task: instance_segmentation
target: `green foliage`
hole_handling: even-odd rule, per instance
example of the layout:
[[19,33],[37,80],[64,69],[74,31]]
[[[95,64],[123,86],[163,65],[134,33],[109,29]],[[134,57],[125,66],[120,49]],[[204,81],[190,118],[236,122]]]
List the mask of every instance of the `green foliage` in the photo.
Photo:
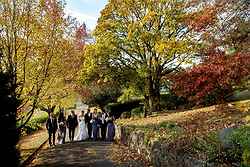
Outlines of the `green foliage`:
[[195,137],[192,143],[192,151],[195,153],[203,155],[201,154],[203,154],[207,157],[207,161],[208,163],[211,162],[219,163],[221,159],[220,158],[220,152],[221,148],[219,138],[216,132],[211,132],[205,137],[201,137],[195,136]]
[[249,137],[250,133],[250,127],[248,126],[242,126],[242,127],[235,129],[232,133],[228,138],[228,140],[232,141],[232,148],[225,149],[221,146],[219,138],[217,133],[215,132],[210,133],[207,137],[203,138],[195,137],[195,139],[192,146],[193,150],[194,151],[200,154],[205,154],[207,157],[207,162],[223,163],[225,162],[236,163],[240,164],[245,167],[249,166],[250,158],[250,150],[249,152],[250,145],[250,141]]
[[138,87],[131,85],[130,84],[128,88],[124,88],[123,91],[122,95],[118,98],[118,102],[122,102],[120,103],[132,100],[136,98],[138,99],[138,97],[142,97],[143,98],[142,95],[143,97],[143,94]]
[[[22,101],[16,109],[18,108],[18,113],[16,117],[23,120],[23,124],[20,125],[19,129],[27,123],[32,116],[36,108],[40,105],[61,105],[69,95],[68,95],[73,88],[73,84],[82,62],[81,60],[82,52],[78,45],[79,31],[79,22],[71,17],[66,17],[64,12],[65,6],[64,0],[48,1],[32,1],[14,0],[16,1],[3,0],[0,4],[0,22],[1,26],[0,41],[2,52],[0,59],[0,65],[2,69],[11,73],[11,81],[14,91],[14,96]],[[80,36],[82,42],[85,36]]]
[[[87,54],[92,56],[92,58],[97,60],[96,66],[101,66],[106,65],[106,67],[117,67],[122,76],[127,69],[132,74],[126,79],[131,83],[142,83],[135,89],[139,90],[144,96],[146,114],[159,110],[159,97],[161,82],[161,77],[174,71],[192,55],[196,47],[194,46],[193,37],[193,29],[189,29],[189,27],[185,21],[186,17],[192,12],[183,7],[187,5],[185,1],[173,1],[169,0],[163,1],[156,1],[146,0],[142,1],[132,0],[126,1],[114,0],[109,2],[102,11],[94,33],[96,40],[95,47],[104,49],[105,51],[99,49],[93,54]],[[130,99],[131,94],[127,93],[131,90],[127,90],[121,98],[121,101]],[[100,71],[102,74],[107,75],[108,73]],[[99,59],[104,60],[100,63]],[[130,86],[126,85],[124,86],[127,88]]]
[[96,105],[102,108],[106,105],[111,102],[117,101],[117,99],[121,94],[121,89],[118,85],[111,83],[103,83],[95,84],[93,83],[87,87],[85,86],[79,90],[79,93],[81,97],[82,102],[91,106],[94,105],[92,106]]
[[230,137],[231,140],[236,144],[240,144],[240,145],[243,149],[250,148],[250,140],[249,135],[250,137],[250,127],[249,125],[247,126],[243,126],[235,130]]
[[104,109],[112,115],[113,115],[117,118],[119,118],[120,117],[122,113],[127,112],[129,113],[129,116],[131,112],[130,111],[134,108],[141,106],[141,100],[130,100],[132,101],[128,101],[123,103],[110,103],[105,106]]
[[157,141],[166,142],[174,140],[181,136],[183,133],[183,129],[175,123],[171,122],[162,122],[162,123],[155,125],[157,124],[150,124],[145,126],[141,126],[131,125],[128,127],[133,130],[130,131],[141,130],[145,133],[144,143],[148,145],[152,144],[152,142]]
[[[38,111],[41,113],[34,115],[31,119],[31,121],[35,122],[40,124],[45,123],[48,117],[48,114],[47,113],[43,111]],[[58,113],[58,111],[57,110],[55,114],[56,116],[57,114],[56,113]]]
[[[48,117],[48,116],[47,112],[39,110],[37,111],[36,111],[34,115],[31,117],[30,121],[26,124],[25,125],[22,130],[22,134],[20,135],[28,135],[34,132],[43,128],[44,128],[44,124],[46,121]],[[55,109],[54,112],[55,116],[57,117],[59,113],[59,109]],[[21,124],[20,120],[17,124]]]
[[22,135],[25,136],[23,135],[28,135],[38,130],[42,129],[42,128],[41,124],[38,123],[32,120],[31,120],[26,124],[25,125],[22,129],[21,135]]
[[144,117],[144,111],[142,106],[138,107],[137,107],[131,110],[131,117],[135,117],[133,118],[137,117],[140,118]]
[[176,95],[170,93],[168,94],[161,94],[161,99],[160,104],[162,109],[173,110],[177,109],[178,107],[178,106],[186,104],[186,102],[184,98],[176,96]]
[[242,156],[243,162],[243,166],[247,167],[248,166],[249,167],[250,165],[250,148],[245,148],[247,149],[244,149]]
[[242,161],[243,165],[249,165],[250,167],[250,136],[250,127],[249,125],[247,126],[243,126],[239,128],[232,132],[232,136],[231,134],[230,138],[235,145],[239,145],[239,147],[233,149],[231,152],[233,152],[236,156],[241,158],[243,162]]

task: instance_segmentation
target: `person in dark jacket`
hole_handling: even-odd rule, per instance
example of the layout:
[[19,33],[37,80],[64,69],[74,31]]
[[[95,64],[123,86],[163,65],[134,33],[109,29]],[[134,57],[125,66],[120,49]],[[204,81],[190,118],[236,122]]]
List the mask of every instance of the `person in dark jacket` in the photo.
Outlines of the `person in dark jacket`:
[[73,110],[72,110],[70,115],[68,116],[67,121],[67,125],[69,132],[69,137],[70,141],[73,141],[74,140],[75,128],[77,127],[78,123],[77,116]]
[[53,137],[52,141],[53,139],[53,144],[55,147],[55,135],[58,127],[57,123],[57,119],[54,117],[53,113],[49,113],[49,116],[46,122],[46,129],[48,130],[49,138],[49,143],[51,147],[52,145],[51,137],[52,139]]
[[101,123],[101,139],[104,141],[106,138],[106,134],[107,124],[106,120],[107,116],[106,112],[102,112],[102,113],[100,117]]

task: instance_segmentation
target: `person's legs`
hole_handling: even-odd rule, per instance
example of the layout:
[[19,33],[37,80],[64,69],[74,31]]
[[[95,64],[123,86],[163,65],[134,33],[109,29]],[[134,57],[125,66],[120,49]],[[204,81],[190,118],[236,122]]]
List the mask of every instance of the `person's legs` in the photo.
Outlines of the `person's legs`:
[[89,139],[91,139],[92,135],[92,124],[90,123],[88,123],[88,131]]
[[72,132],[71,128],[68,128],[69,132],[69,139],[71,142],[71,138]]
[[74,140],[75,128],[72,128],[72,142]]
[[97,139],[97,128],[94,127],[93,130],[93,138],[95,142]]
[[113,123],[112,126],[112,132],[111,141],[114,141],[115,135],[115,127]]
[[53,132],[53,145],[55,145],[55,136],[56,132]]
[[100,129],[96,128],[96,141],[99,137],[99,130]]
[[65,143],[66,133],[66,128],[64,128],[63,133],[63,139],[62,143],[64,144]]
[[51,147],[52,143],[51,140],[52,132],[48,132],[49,136],[49,144]]
[[101,129],[102,139],[103,140],[105,140],[106,134],[106,126],[104,124]]

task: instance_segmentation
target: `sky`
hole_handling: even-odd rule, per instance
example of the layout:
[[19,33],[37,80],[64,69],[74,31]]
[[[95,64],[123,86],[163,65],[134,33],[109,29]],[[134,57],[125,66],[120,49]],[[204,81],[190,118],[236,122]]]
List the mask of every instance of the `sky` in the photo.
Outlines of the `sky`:
[[66,0],[66,6],[65,10],[66,14],[70,15],[77,18],[77,20],[81,23],[85,22],[87,29],[94,30],[95,27],[97,23],[97,21],[100,15],[100,11],[104,8],[107,3],[108,0]]

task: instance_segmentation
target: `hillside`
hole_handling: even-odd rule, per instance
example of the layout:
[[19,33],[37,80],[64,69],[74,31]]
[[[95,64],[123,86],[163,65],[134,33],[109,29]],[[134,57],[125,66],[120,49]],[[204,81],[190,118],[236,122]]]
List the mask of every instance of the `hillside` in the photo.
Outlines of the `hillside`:
[[[232,166],[233,163],[239,165],[243,161],[248,164],[250,157],[248,153],[249,136],[250,130],[249,126],[250,120],[250,100],[245,100],[221,105],[217,105],[203,108],[185,111],[178,111],[167,113],[168,112],[153,115],[147,118],[127,119],[123,119],[117,120],[118,126],[123,126],[126,130],[126,134],[131,136],[126,138],[128,141],[128,145],[136,145],[140,145],[140,140],[138,144],[134,141],[132,136],[135,134],[143,134],[143,142],[146,148],[154,147],[155,142],[164,143],[165,152],[168,152],[167,155],[171,154],[174,163],[177,163],[176,157],[177,157],[183,154],[205,163],[219,163],[214,166]],[[221,133],[227,134],[232,127],[235,131],[231,134],[234,134],[234,138],[230,138],[231,145],[233,143],[239,144],[243,143],[244,147],[234,147],[230,146],[232,150],[228,152],[223,147],[224,142],[228,144],[225,138],[221,138]],[[173,166],[178,166],[178,164],[173,164]],[[164,150],[162,145],[160,148]],[[154,162],[160,161],[158,159]],[[168,163],[169,165],[170,159]]]
[[134,127],[140,128],[141,127],[151,127],[160,125],[166,123],[172,123],[183,128],[187,131],[198,132],[211,131],[227,127],[237,126],[238,125],[245,124],[250,121],[250,100],[246,100],[244,101],[240,101],[226,104],[222,105],[216,105],[208,107],[198,109],[183,111],[178,112],[178,111],[167,113],[156,114],[146,118],[124,119],[120,119],[116,122],[119,125]]

